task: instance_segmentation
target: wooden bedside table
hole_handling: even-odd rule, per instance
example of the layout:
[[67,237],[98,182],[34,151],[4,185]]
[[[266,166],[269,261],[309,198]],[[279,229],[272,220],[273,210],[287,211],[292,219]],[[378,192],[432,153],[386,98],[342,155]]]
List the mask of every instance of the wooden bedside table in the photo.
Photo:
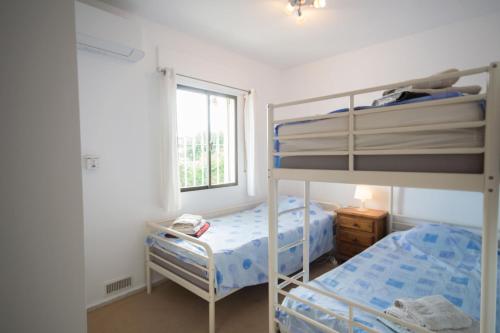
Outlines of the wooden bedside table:
[[336,249],[335,247],[336,259],[339,261],[344,261],[361,252],[382,238],[386,235],[386,225],[387,211],[368,209],[362,211],[357,208],[341,208],[336,211]]

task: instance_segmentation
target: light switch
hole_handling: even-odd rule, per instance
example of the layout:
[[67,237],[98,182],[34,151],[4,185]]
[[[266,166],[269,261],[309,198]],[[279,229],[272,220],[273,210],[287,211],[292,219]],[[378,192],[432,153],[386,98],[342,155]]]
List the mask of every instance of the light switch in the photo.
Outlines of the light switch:
[[85,168],[88,170],[94,170],[98,168],[99,166],[99,157],[94,155],[85,155],[84,158],[83,156]]

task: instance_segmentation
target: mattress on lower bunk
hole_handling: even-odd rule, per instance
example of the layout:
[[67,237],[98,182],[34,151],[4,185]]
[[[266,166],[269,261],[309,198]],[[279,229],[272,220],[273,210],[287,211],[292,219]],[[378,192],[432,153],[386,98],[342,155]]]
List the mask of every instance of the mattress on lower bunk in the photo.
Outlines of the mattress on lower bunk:
[[[215,284],[218,295],[224,295],[235,289],[257,284],[268,282],[268,205],[264,203],[253,209],[208,220],[211,225],[209,230],[199,239],[209,244],[213,252],[215,262],[216,274]],[[333,248],[333,214],[324,210],[318,204],[311,202],[310,207],[310,259],[314,260]],[[279,215],[278,230],[279,246],[283,246],[300,240],[303,236],[303,209],[287,212],[283,211],[293,208],[304,206],[304,199],[293,197],[280,197],[278,210],[285,213]],[[177,238],[166,238],[164,242],[148,236],[146,242],[150,247],[168,250],[180,261],[186,264],[180,266],[199,276],[206,274],[201,270],[194,268],[187,268],[187,264],[193,263],[206,266],[206,261],[195,256],[184,250],[168,243],[175,243],[185,249],[189,249],[201,254],[205,254],[205,250],[201,247]],[[279,270],[285,274],[290,274],[302,268],[302,244],[279,254]],[[156,259],[154,262],[172,271],[171,267]],[[201,282],[198,286],[206,291],[206,285]],[[186,274],[175,273],[186,278]],[[163,238],[165,233],[159,233]]]
[[[481,236],[461,228],[436,224],[428,224],[402,232],[393,233],[342,265],[310,282],[311,286],[333,292],[350,300],[370,307],[381,312],[390,306],[396,298],[419,298],[425,296],[439,294],[445,297],[456,306],[474,319],[479,320],[480,312]],[[284,306],[335,329],[342,333],[348,332],[347,324],[287,296],[283,302]],[[331,298],[326,297],[300,287],[292,290],[291,293],[344,316],[348,316],[347,306]],[[282,311],[277,311],[277,317],[283,332],[293,333],[302,332],[321,332],[309,324]],[[383,325],[372,315],[354,310],[354,320],[380,332],[392,332]],[[497,318],[500,319],[499,292],[497,288]],[[365,332],[357,327],[353,332]],[[498,319],[496,333],[500,332]]]
[[[362,110],[355,111],[355,130],[364,130],[407,126],[448,124],[454,122],[468,122],[484,120],[484,105],[481,101],[464,103],[426,107],[404,110],[364,114]],[[475,128],[420,131],[416,132],[361,135],[354,135],[354,146],[356,150],[409,149],[464,148],[484,147],[484,127]],[[277,151],[298,153],[322,150],[333,150],[344,151],[348,150],[348,139],[346,135],[341,137],[294,139],[277,139],[275,146]],[[457,161],[458,155],[441,155],[441,158],[424,157],[425,160],[420,163],[425,165],[424,172],[447,172],[482,173],[482,154],[470,154],[460,156],[459,165],[452,165]],[[320,134],[334,131],[339,132],[348,132],[348,117],[340,117],[278,125],[275,132],[279,136],[305,134]],[[329,159],[320,156],[289,156],[276,159],[276,167],[287,168],[308,168],[317,165],[314,169],[347,170],[348,166],[348,156],[327,156],[333,158]],[[420,171],[413,168],[414,163],[398,164],[403,163],[408,155],[359,155],[357,170],[370,171]],[[394,157],[390,160],[382,161],[390,156]],[[446,161],[449,156],[451,161]],[[421,99],[415,99],[416,103]]]

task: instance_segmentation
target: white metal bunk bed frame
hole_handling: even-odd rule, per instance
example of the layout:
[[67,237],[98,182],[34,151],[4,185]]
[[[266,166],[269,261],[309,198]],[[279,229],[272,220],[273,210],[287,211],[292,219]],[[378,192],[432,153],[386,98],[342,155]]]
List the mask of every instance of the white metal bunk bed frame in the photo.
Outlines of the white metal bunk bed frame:
[[[342,93],[276,104],[268,104],[268,136],[269,266],[269,333],[276,333],[278,320],[274,317],[277,309],[298,318],[326,332],[338,332],[313,319],[279,304],[278,295],[287,296],[332,316],[347,323],[350,333],[357,327],[369,332],[377,333],[377,331],[353,320],[354,309],[382,317],[419,332],[430,332],[425,329],[399,320],[331,292],[315,288],[307,284],[309,280],[309,211],[310,181],[425,188],[471,191],[483,193],[483,214],[480,326],[480,333],[495,333],[496,307],[497,257],[500,160],[500,71],[499,62],[491,65],[442,75],[384,85]],[[467,96],[410,104],[382,107],[354,112],[354,98],[358,95],[438,80],[475,75],[484,73],[489,74],[486,94]],[[277,270],[278,253],[285,247],[277,248],[277,204],[278,184],[280,180],[304,181],[305,210],[303,248],[303,270],[291,278],[280,274]],[[354,145],[354,135],[449,129],[466,128],[485,127],[484,148],[411,149],[356,151]],[[354,124],[357,115],[478,101],[486,99],[485,121],[457,122],[446,124],[412,126],[356,131]],[[354,155],[376,155],[473,154],[484,153],[484,168],[482,174],[364,171],[356,171],[354,167]],[[328,136],[348,136],[348,151],[317,151],[305,153],[279,153],[274,151],[274,140],[281,138],[274,133],[275,125],[299,121],[323,119],[348,116],[349,129],[345,132],[331,132]],[[348,156],[348,171],[274,168],[274,156],[304,156],[306,155],[341,155]],[[280,108],[334,99],[349,97],[349,112],[296,118],[275,120],[274,111]],[[338,300],[348,306],[348,316],[343,316],[286,292],[283,288],[292,284]],[[295,138],[313,138],[321,135],[297,135]],[[287,140],[295,137],[287,135]]]
[[[167,243],[166,239],[156,234],[158,232],[163,232],[199,246],[205,250],[206,255],[202,255],[187,248],[179,246],[174,242],[167,242],[168,245],[180,248],[190,254],[207,262],[206,266],[190,263],[188,264],[206,273],[205,277],[200,276],[193,273],[180,266],[176,263],[151,251],[150,246],[145,245],[146,267],[146,285],[147,293],[150,294],[152,289],[152,280],[151,271],[158,273],[163,277],[171,280],[200,297],[209,303],[209,333],[215,333],[215,303],[241,289],[242,288],[235,289],[228,293],[221,296],[216,294],[215,281],[215,262],[213,252],[209,244],[199,239],[174,230],[168,227],[175,218],[167,218],[158,220],[146,222],[146,236],[153,237],[156,241]],[[207,218],[211,218],[238,212],[244,210],[253,208],[259,204],[255,202],[249,204],[209,213],[203,215]],[[323,209],[333,211],[340,207],[334,203],[317,202]],[[179,275],[154,262],[153,259],[158,261],[170,268],[176,269],[186,275],[185,277]],[[187,277],[200,281],[207,284],[208,290],[204,290],[192,282]],[[164,254],[176,256],[176,254],[163,248],[155,247],[156,250]],[[297,207],[280,212],[281,215],[292,211],[303,209],[305,207]]]

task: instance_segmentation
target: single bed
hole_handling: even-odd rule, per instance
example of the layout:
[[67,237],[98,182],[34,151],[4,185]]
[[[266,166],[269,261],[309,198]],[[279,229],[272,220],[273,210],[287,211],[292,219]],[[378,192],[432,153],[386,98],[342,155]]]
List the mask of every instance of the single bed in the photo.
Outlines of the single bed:
[[[151,292],[151,271],[156,272],[189,290],[209,302],[209,332],[215,332],[215,302],[244,287],[268,282],[268,207],[266,202],[255,207],[223,216],[207,218],[211,228],[198,239],[179,233],[168,227],[171,221],[148,222],[146,241],[146,277],[148,294]],[[307,205],[304,199],[291,196],[281,196],[279,202],[279,242],[286,250],[279,254],[280,273],[288,275],[301,269],[304,261],[302,243],[307,234],[311,245],[307,262],[315,259],[333,249],[333,213],[335,205],[311,202]],[[309,207],[309,228],[304,229],[305,205]],[[167,233],[177,238],[166,237]]]
[[[267,224],[268,214],[267,203],[263,203],[256,208],[207,220],[211,226],[207,232],[198,239],[207,243],[212,249],[215,262],[216,275],[215,284],[217,295],[225,295],[236,289],[248,286],[268,282],[268,241]],[[157,254],[163,250],[168,251],[170,256],[183,267],[196,274],[206,277],[206,272],[200,270],[195,266],[188,266],[192,264],[206,266],[206,260],[192,254],[192,252],[206,255],[204,248],[188,241],[176,238],[165,238],[165,232],[160,231],[154,234],[161,237],[163,241],[157,237],[147,236],[147,243],[153,253]],[[325,211],[319,204],[311,202],[310,207],[310,239],[311,243],[310,260],[314,260],[320,256],[332,250],[333,242],[332,212]],[[303,237],[303,210],[299,209],[304,204],[303,199],[291,196],[280,198],[280,211],[284,211],[279,218],[279,243],[283,246],[297,242]],[[280,273],[288,275],[302,268],[302,245],[298,245],[280,254],[279,260],[280,266]],[[162,266],[167,266],[154,257],[153,261]],[[199,284],[204,289],[208,289],[208,284]]]
[[[382,311],[391,305],[396,298],[417,298],[429,295],[440,294],[474,319],[479,320],[480,313],[481,257],[481,236],[462,228],[441,224],[425,224],[406,231],[392,233],[363,252],[336,268],[309,282],[308,285],[343,296],[357,303]],[[281,305],[343,333],[348,331],[348,324],[288,296]],[[348,317],[348,307],[340,302],[301,287],[292,289],[291,294],[333,311],[338,314]],[[294,316],[278,309],[276,316],[279,321],[281,333],[320,332],[317,328]],[[380,332],[393,333],[372,315],[355,310],[353,320]],[[500,318],[499,293],[497,288],[497,304],[496,317]],[[359,328],[353,328],[356,333],[365,331]],[[497,320],[496,333],[500,332],[500,327]]]
[[[480,148],[484,146],[484,130],[485,104],[483,100],[476,100],[468,102],[425,106],[428,102],[468,98],[459,93],[447,93],[417,98],[384,106],[388,112],[371,112],[382,107],[356,107],[354,114],[354,149],[360,153],[354,155],[354,166],[356,170],[385,171],[405,171],[463,173],[481,173],[483,169],[483,154]],[[275,150],[281,154],[275,157],[275,168],[305,169],[349,170],[348,150],[349,140],[348,136],[349,126],[348,108],[331,112],[324,118],[278,124],[275,128]],[[390,155],[377,154],[379,150],[393,150],[452,149],[455,148],[468,148],[478,151],[468,154],[461,154],[450,152],[415,156],[410,153]],[[397,127],[423,126],[420,131],[398,132]],[[445,128],[449,124],[460,122],[469,123],[462,128]],[[397,106],[410,103],[416,108],[401,110]],[[376,131],[382,128],[391,129],[391,133]]]

